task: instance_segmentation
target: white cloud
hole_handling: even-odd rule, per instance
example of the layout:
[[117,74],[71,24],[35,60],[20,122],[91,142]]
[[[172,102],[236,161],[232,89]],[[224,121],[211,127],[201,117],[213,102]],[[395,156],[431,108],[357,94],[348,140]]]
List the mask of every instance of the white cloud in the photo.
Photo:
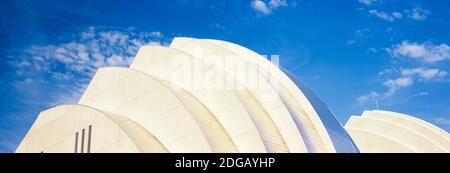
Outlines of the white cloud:
[[382,98],[386,98],[394,95],[399,89],[404,88],[410,86],[414,83],[412,78],[410,77],[400,77],[402,78],[394,79],[395,80],[391,79],[387,80],[382,84],[388,88],[388,90],[384,93]]
[[128,66],[140,46],[149,44],[156,45],[165,44],[165,39],[161,32],[156,31],[150,32],[135,32],[134,30],[118,28],[114,29],[90,27],[88,29],[78,34],[68,36],[67,38],[74,38],[65,42],[46,45],[31,45],[10,62],[16,68],[17,81],[12,84],[18,89],[23,89],[32,84],[37,85],[41,84],[52,89],[62,91],[51,96],[56,100],[73,101],[77,99],[82,92],[95,71],[100,67],[109,66]]
[[429,92],[421,92],[414,94],[410,96],[411,98],[421,96],[425,96],[429,95]]
[[[383,93],[379,93],[373,91],[365,95],[360,96],[355,99],[359,103],[363,103],[370,100],[378,100],[385,99],[392,96],[400,89],[412,86],[415,81],[421,82],[438,81],[444,81],[444,80],[448,73],[446,71],[433,68],[429,68],[422,67],[418,68],[402,69],[400,70],[386,69],[379,72],[378,75],[379,77],[386,76],[391,76],[397,74],[397,79],[388,79],[383,81],[382,85],[388,89]],[[411,97],[428,95],[428,92],[422,92],[417,94],[411,96]]]
[[147,32],[137,33],[130,31],[111,30],[97,29],[91,26],[87,31],[77,35],[77,38],[71,41],[65,43],[46,45],[33,45],[25,50],[27,56],[22,57],[19,61],[15,62],[17,68],[21,70],[23,66],[35,66],[34,70],[51,72],[51,74],[56,74],[63,71],[85,76],[90,76],[97,68],[105,66],[127,66],[130,61],[141,45],[152,44],[159,45],[162,41],[162,34],[159,32]]
[[270,0],[269,5],[270,8],[275,9],[279,7],[286,7],[287,5],[287,4],[286,0]]
[[371,92],[370,93],[366,95],[360,96],[355,100],[359,103],[363,103],[370,100],[374,100],[379,99],[380,95],[379,93],[373,91]]
[[399,19],[403,17],[402,13],[398,12],[393,12],[392,15],[393,17]]
[[210,24],[209,27],[217,29],[220,29],[223,30],[227,28],[223,25],[217,22]]
[[368,12],[373,15],[377,17],[386,21],[392,22],[393,21],[396,19],[399,19],[403,17],[403,15],[399,12],[395,12],[389,13],[381,11],[373,10],[369,10]]
[[441,79],[448,75],[446,71],[445,71],[433,68],[434,69],[417,68],[413,68],[415,69],[405,69],[401,70],[401,74],[405,76],[418,76],[419,78],[419,80],[432,80]]
[[426,42],[421,44],[414,42],[404,41],[400,44],[395,45],[391,48],[387,50],[393,54],[395,56],[400,57],[398,56],[405,57],[415,59],[429,63],[433,63],[444,60],[449,60],[450,58],[450,47],[446,44],[443,43],[439,45],[435,45],[429,42]]
[[394,70],[392,69],[385,69],[381,71],[377,74],[380,76],[393,73]]
[[108,31],[104,32],[100,32],[99,34],[100,36],[100,40],[108,41],[106,42],[111,45],[117,44],[120,45],[124,45],[127,41],[129,39],[129,35],[125,33],[122,33],[118,31]]
[[371,5],[377,1],[378,0],[359,0],[357,1],[368,6]]
[[112,55],[111,57],[107,59],[107,64],[110,66],[128,66],[131,62],[132,58],[124,57],[117,55]]
[[372,90],[369,94],[360,96],[356,98],[356,101],[360,104],[370,100],[379,100],[387,98],[393,96],[399,89],[408,87],[414,84],[413,78],[409,77],[399,77],[401,78],[393,79],[389,79],[383,82],[383,86],[387,87],[387,91],[383,92],[385,93],[380,93],[373,91]]
[[[418,60],[420,67],[412,68],[404,68],[400,66],[405,65],[405,63],[401,61],[406,59],[396,59],[395,63],[395,67],[388,68],[379,72],[377,78],[386,79],[381,83],[386,89],[386,91],[381,93],[373,91],[368,93],[368,94],[357,97],[356,100],[359,104],[371,100],[378,100],[385,99],[394,95],[399,90],[403,88],[411,87],[414,83],[419,82],[425,83],[430,82],[448,82],[448,72],[444,70],[436,68],[434,63],[439,61],[450,60],[450,47],[446,44],[435,45],[430,42],[420,43],[422,44],[406,41],[386,49],[393,57],[404,57],[408,59],[413,59]],[[426,91],[410,96],[410,98],[427,95],[430,94]],[[406,64],[410,64],[412,63],[406,60]]]
[[[386,12],[381,10],[373,9],[368,10],[369,15],[370,14],[386,21],[392,22],[398,19],[407,18],[417,21],[425,20],[431,13],[429,10],[425,9],[424,10],[421,6],[417,6],[411,9],[405,9],[401,11]],[[365,6],[370,6],[377,2],[376,0],[357,0],[361,3],[367,5]],[[364,10],[364,8],[359,8],[360,10]]]
[[266,3],[261,0],[253,0],[251,3],[251,7],[257,11],[267,15],[267,14],[271,13],[271,11],[267,5],[266,4]]
[[410,77],[400,77],[402,78],[394,79],[395,80],[391,79],[387,80],[384,82],[383,81],[383,85],[389,88],[388,93],[387,91],[386,96],[390,96],[394,94],[398,89],[410,86],[414,83],[412,78]]
[[265,15],[272,13],[272,11],[278,8],[283,7],[287,7],[288,5],[286,0],[270,0],[268,3],[262,0],[252,0],[251,3],[251,7],[255,10]]
[[161,32],[157,31],[152,31],[154,32],[146,33],[142,33],[144,34],[148,34],[149,37],[158,38],[163,38],[163,34]]
[[411,10],[406,10],[406,13],[408,13],[408,17],[411,19],[416,20],[416,21],[425,20],[426,18],[430,13],[430,11],[422,8],[423,7],[416,7]]
[[50,106],[65,104],[72,103],[77,103],[79,99],[84,92],[84,91],[87,87],[88,83],[86,82],[82,82],[84,83],[75,84],[75,87],[66,85],[59,85],[56,87],[63,88],[62,90],[70,90],[70,92],[58,93],[54,95],[47,95],[50,96],[50,102],[46,104]]

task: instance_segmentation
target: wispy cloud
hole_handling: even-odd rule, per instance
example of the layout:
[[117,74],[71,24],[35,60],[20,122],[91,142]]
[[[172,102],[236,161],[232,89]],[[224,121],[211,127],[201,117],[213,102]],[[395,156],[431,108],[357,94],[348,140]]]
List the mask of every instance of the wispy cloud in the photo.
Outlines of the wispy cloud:
[[279,7],[286,7],[287,5],[287,4],[286,0],[270,0],[269,5],[270,8],[275,9]]
[[346,41],[347,45],[352,45],[358,42],[362,42],[366,41],[373,36],[372,31],[368,28],[363,28],[365,29],[360,29],[356,30],[352,38]]
[[385,93],[385,97],[392,96],[398,89],[410,86],[414,83],[412,78],[410,77],[399,77],[401,78],[394,79],[390,79],[383,82],[383,85],[387,87],[388,87],[388,91]]
[[[424,83],[431,82],[447,82],[448,71],[434,67],[433,67],[435,63],[450,59],[450,49],[448,45],[443,43],[439,45],[435,45],[430,42],[420,43],[422,44],[406,41],[402,41],[401,43],[394,45],[390,48],[385,49],[391,57],[401,61],[396,63],[394,67],[382,70],[378,74],[378,78],[381,78],[381,83],[386,89],[386,91],[381,93],[374,91],[372,91],[367,94],[357,97],[356,100],[359,103],[363,103],[370,100],[376,100],[385,99],[395,95],[398,90],[412,86],[416,82],[420,82]],[[406,66],[411,66],[411,63],[403,63],[401,62],[410,59],[416,60],[413,64],[419,65],[419,67],[403,67]],[[422,94],[426,93],[428,96],[429,92],[422,92]],[[404,59],[397,59],[400,57],[404,57]]]
[[[48,92],[48,97],[51,98],[48,102],[49,106],[62,103],[76,103],[91,77],[98,68],[106,66],[128,66],[140,46],[148,44],[154,44],[156,45],[165,44],[163,34],[157,31],[149,32],[136,32],[132,29],[121,29],[119,28],[111,29],[99,27],[90,27],[81,33],[66,36],[75,38],[66,42],[43,45],[32,45],[16,55],[22,55],[15,58],[10,62],[16,70],[17,80],[10,83],[20,92],[27,88],[33,88],[33,86],[40,85],[47,87],[53,92]],[[46,91],[41,88],[39,92]],[[33,99],[40,100],[38,97]]]
[[263,14],[267,14],[266,15],[270,13],[271,11],[267,5],[266,4],[266,3],[261,0],[253,0],[251,3],[251,7],[255,10]]
[[287,7],[288,5],[287,1],[285,0],[270,0],[269,2],[261,0],[252,0],[250,5],[251,5],[252,8],[262,14],[266,15],[270,14],[274,10],[281,7]]
[[[374,4],[381,4],[383,3],[378,3],[376,2],[381,2],[383,1],[371,0],[358,0],[359,3],[363,4],[369,8],[371,9],[367,10],[367,12],[371,15],[383,20],[390,22],[394,22],[396,20],[405,18],[410,19],[414,21],[421,21],[426,19],[431,13],[431,11],[427,9],[424,9],[422,6],[418,5],[411,9],[402,9],[392,10],[392,12],[387,12],[381,7],[375,7]],[[359,8],[364,10],[365,12],[364,8]]]
[[394,79],[390,79],[386,80],[382,83],[387,89],[384,93],[380,93],[373,91],[368,94],[357,97],[356,100],[359,103],[363,103],[370,100],[379,100],[387,98],[393,96],[399,89],[408,87],[414,84],[413,78],[409,77],[399,77],[401,78]]
[[445,60],[450,60],[450,48],[447,44],[443,43],[436,45],[430,42],[419,43],[406,41],[402,41],[402,43],[395,45],[391,48],[385,49],[389,52],[394,56],[397,57],[404,57],[421,61],[428,63],[433,63]]
[[422,8],[423,7],[418,6],[410,10],[405,10],[405,14],[406,13],[408,14],[408,18],[413,19],[411,20],[421,21],[419,20],[424,20],[426,19],[429,14],[430,16],[430,11]]
[[414,94],[409,97],[411,98],[421,96],[425,96],[429,95],[429,92],[421,92]]
[[358,0],[358,2],[364,4],[368,6],[371,5],[372,5],[378,0]]
[[[420,68],[415,68],[395,69],[397,70],[391,69],[386,69],[379,72],[378,75],[380,77],[387,76],[391,76],[393,75],[397,77],[393,79],[389,78],[382,81],[382,85],[386,88],[385,92],[381,93],[374,91],[372,91],[367,94],[357,97],[356,101],[360,104],[370,100],[380,100],[388,98],[395,95],[398,90],[412,86],[416,82],[436,82],[445,81],[448,74],[447,71],[434,68],[418,67]],[[413,96],[419,96],[428,95],[428,92],[422,92],[418,95]]]
[[373,15],[377,17],[386,21],[392,22],[396,19],[400,19],[404,17],[403,16],[400,12],[395,12],[389,13],[381,11],[375,10],[369,10],[368,12]]
[[426,80],[426,81],[433,80],[438,80],[443,78],[447,76],[447,72],[443,70],[440,70],[435,68],[431,69],[421,68],[414,68],[412,69],[405,69],[401,70],[401,74],[405,76],[409,76],[411,77],[416,76],[420,79],[417,80],[421,81]]
[[217,22],[213,23],[208,26],[211,28],[219,29],[223,30],[227,28],[223,25]]

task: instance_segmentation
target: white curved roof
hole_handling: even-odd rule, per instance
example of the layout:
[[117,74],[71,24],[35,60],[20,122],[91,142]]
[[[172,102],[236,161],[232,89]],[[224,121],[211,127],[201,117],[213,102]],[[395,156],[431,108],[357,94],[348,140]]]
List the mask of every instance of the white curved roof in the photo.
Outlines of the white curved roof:
[[[395,139],[385,137],[383,134],[377,134],[376,132],[366,131],[359,129],[347,129],[347,131],[351,134],[353,138],[362,139],[358,141],[358,146],[361,152],[367,153],[370,152],[396,153],[411,153],[415,151],[411,149],[407,146],[403,145],[400,143]],[[379,148],[383,148],[383,151],[380,151]]]
[[[201,129],[189,110],[185,107],[182,101],[173,93],[171,89],[156,79],[142,72],[126,68],[111,67],[98,69],[91,82],[80,99],[79,103],[124,116],[140,124],[153,133],[170,152],[211,152],[211,149]],[[227,139],[226,136],[223,138],[211,138],[215,140]]]
[[[361,152],[420,152],[450,152],[450,137],[445,131],[431,124],[417,118],[403,114],[393,112],[376,110],[374,111],[366,111],[360,116],[352,116],[347,123],[345,127],[348,131],[352,138],[358,146]],[[389,144],[380,145],[386,140],[393,141]],[[382,139],[368,134],[376,134],[384,139]],[[408,150],[401,149],[397,146],[402,146]]]
[[[357,149],[346,132],[330,110],[312,91],[298,79],[291,79],[296,77],[284,71],[265,58],[253,51],[242,46],[233,43],[220,40],[204,39],[210,42],[217,44],[239,55],[240,59],[248,62],[256,67],[262,75],[264,75],[267,81],[273,85],[276,85],[282,100],[290,111],[299,127],[305,140],[312,141],[307,143],[309,152],[319,152],[326,149],[331,152],[357,152]],[[320,148],[319,143],[323,143],[324,148]]]
[[[200,60],[178,50],[170,48],[157,46],[143,46],[139,51],[130,67],[144,72],[148,74],[173,83],[188,91],[208,108],[230,135],[240,152],[266,152],[266,148],[262,140],[255,123],[252,119],[255,115],[248,111],[248,107],[250,106],[254,109],[260,109],[258,105],[246,105],[244,100],[240,98],[241,94],[237,93],[233,90],[229,90],[230,85],[240,85],[232,77],[220,70],[208,70],[208,67]],[[218,78],[230,78],[227,80],[217,80],[219,83],[200,78],[192,77],[190,71],[193,69],[187,69],[182,71],[177,67],[172,67],[174,62],[191,63],[199,72],[199,76],[210,74]],[[191,79],[189,83],[185,83],[186,80],[177,80],[176,75],[178,75],[182,78],[187,78]],[[208,88],[211,83],[217,84],[217,88]],[[270,140],[278,141],[274,136]],[[282,147],[286,147],[281,142]],[[195,84],[200,86],[191,86]],[[166,58],[161,58],[162,55]]]
[[[242,60],[238,55],[222,47],[207,41],[198,39],[176,37],[171,43],[170,47],[184,51],[199,59],[203,60],[208,63],[210,63],[227,72],[231,75],[249,91],[253,96],[267,112],[270,116],[278,116],[274,120],[278,118],[282,118],[285,120],[280,122],[279,126],[283,126],[285,128],[280,129],[281,134],[285,137],[286,144],[291,152],[306,152],[305,145],[300,131],[293,120],[289,111],[283,103],[278,95],[276,90],[267,82],[263,76],[258,73],[256,68]],[[226,64],[230,64],[243,69],[228,68]],[[258,77],[252,78],[248,77],[253,75]]]

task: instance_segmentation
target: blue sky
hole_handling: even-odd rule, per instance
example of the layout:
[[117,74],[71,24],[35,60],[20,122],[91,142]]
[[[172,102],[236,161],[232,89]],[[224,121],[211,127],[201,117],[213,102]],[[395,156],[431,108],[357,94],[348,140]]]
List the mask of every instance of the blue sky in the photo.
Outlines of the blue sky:
[[265,55],[279,55],[281,65],[305,81],[332,109],[343,125],[351,115],[361,114],[363,110],[376,109],[375,99],[381,109],[410,114],[428,121],[446,130],[450,130],[450,23],[450,1],[444,0],[427,1],[423,0],[403,0],[399,1],[377,0],[327,0],[253,0],[243,1],[191,0],[162,1],[151,0],[135,2],[127,1],[73,1],[55,0],[51,1],[8,0],[0,2],[0,95],[0,152],[13,152],[41,110],[63,103],[75,103],[97,68],[105,66],[125,66],[131,61],[139,46],[147,44],[167,45],[173,37],[180,36],[220,39],[237,43]]

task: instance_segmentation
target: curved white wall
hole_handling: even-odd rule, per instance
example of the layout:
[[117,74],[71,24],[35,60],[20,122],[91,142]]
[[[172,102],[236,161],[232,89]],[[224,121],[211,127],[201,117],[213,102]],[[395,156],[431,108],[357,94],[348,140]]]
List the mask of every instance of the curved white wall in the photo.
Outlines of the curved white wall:
[[422,120],[403,114],[393,112],[374,110],[376,111],[366,111],[360,116],[352,116],[348,121],[345,127],[357,145],[361,152],[420,152],[418,153],[431,152],[446,153],[450,152],[450,138],[443,130]]
[[80,99],[79,104],[87,105],[105,111],[121,115],[138,123],[153,133],[170,152],[211,152],[211,149],[199,126],[180,100],[166,87],[157,80],[141,72],[135,70],[124,68],[102,68],[97,71],[89,85]]
[[15,152],[43,152],[47,153],[58,152],[65,152],[69,153],[78,152],[107,152],[167,152],[166,148],[149,132],[134,122],[118,115],[103,112],[99,110],[83,105],[61,105],[42,112],[37,119]]
[[[358,150],[345,130],[335,117],[331,110],[305,85],[297,79],[291,79],[296,77],[284,71],[268,60],[255,52],[251,50],[236,44],[219,40],[205,39],[208,41],[221,46],[239,55],[240,59],[249,63],[256,67],[261,75],[262,74],[269,83],[277,87],[279,92],[280,97],[290,112],[299,128],[306,143],[309,152],[322,152],[327,150],[330,152],[358,152]],[[323,146],[319,144],[323,142]]]
[[[251,104],[245,104],[249,101],[239,96],[246,93],[246,90],[239,93],[234,90],[229,88],[234,87],[231,85],[240,85],[233,77],[218,69],[211,69],[212,65],[208,65],[204,63],[199,59],[178,50],[170,48],[157,46],[143,46],[139,51],[130,67],[175,84],[186,90],[203,103],[220,122],[230,135],[235,142],[240,152],[266,152],[266,148],[264,145],[257,127],[259,123],[253,121],[257,113],[249,111],[249,108],[258,112],[262,111],[259,105]],[[191,63],[199,71],[196,75],[201,76],[212,75],[220,79],[228,78],[225,80],[214,80],[223,83],[219,83],[198,77],[191,76],[191,69],[181,70],[176,66],[174,66],[174,62]],[[189,83],[182,82],[185,80],[177,80],[180,78],[174,78],[175,75],[185,78],[191,79]],[[278,146],[266,146],[271,150],[277,147],[281,148],[286,147],[283,142]],[[210,83],[216,84],[218,88],[207,88]],[[283,139],[277,139],[277,134],[268,140],[278,141]],[[197,84],[201,86],[191,86]],[[282,150],[275,150],[279,152]]]
[[[279,124],[281,133],[285,137],[284,139],[288,147],[291,152],[306,152],[305,143],[303,140],[302,135],[292,118],[288,110],[279,97],[276,90],[267,82],[263,76],[258,73],[256,68],[244,61],[242,61],[238,55],[224,48],[210,42],[204,40],[188,38],[184,38],[176,37],[172,42],[170,46],[172,48],[178,49],[188,53],[195,57],[213,65],[226,72],[232,76],[248,90],[267,112],[269,115],[281,117],[286,121],[283,121],[284,124]],[[226,65],[232,64],[235,68]]]

